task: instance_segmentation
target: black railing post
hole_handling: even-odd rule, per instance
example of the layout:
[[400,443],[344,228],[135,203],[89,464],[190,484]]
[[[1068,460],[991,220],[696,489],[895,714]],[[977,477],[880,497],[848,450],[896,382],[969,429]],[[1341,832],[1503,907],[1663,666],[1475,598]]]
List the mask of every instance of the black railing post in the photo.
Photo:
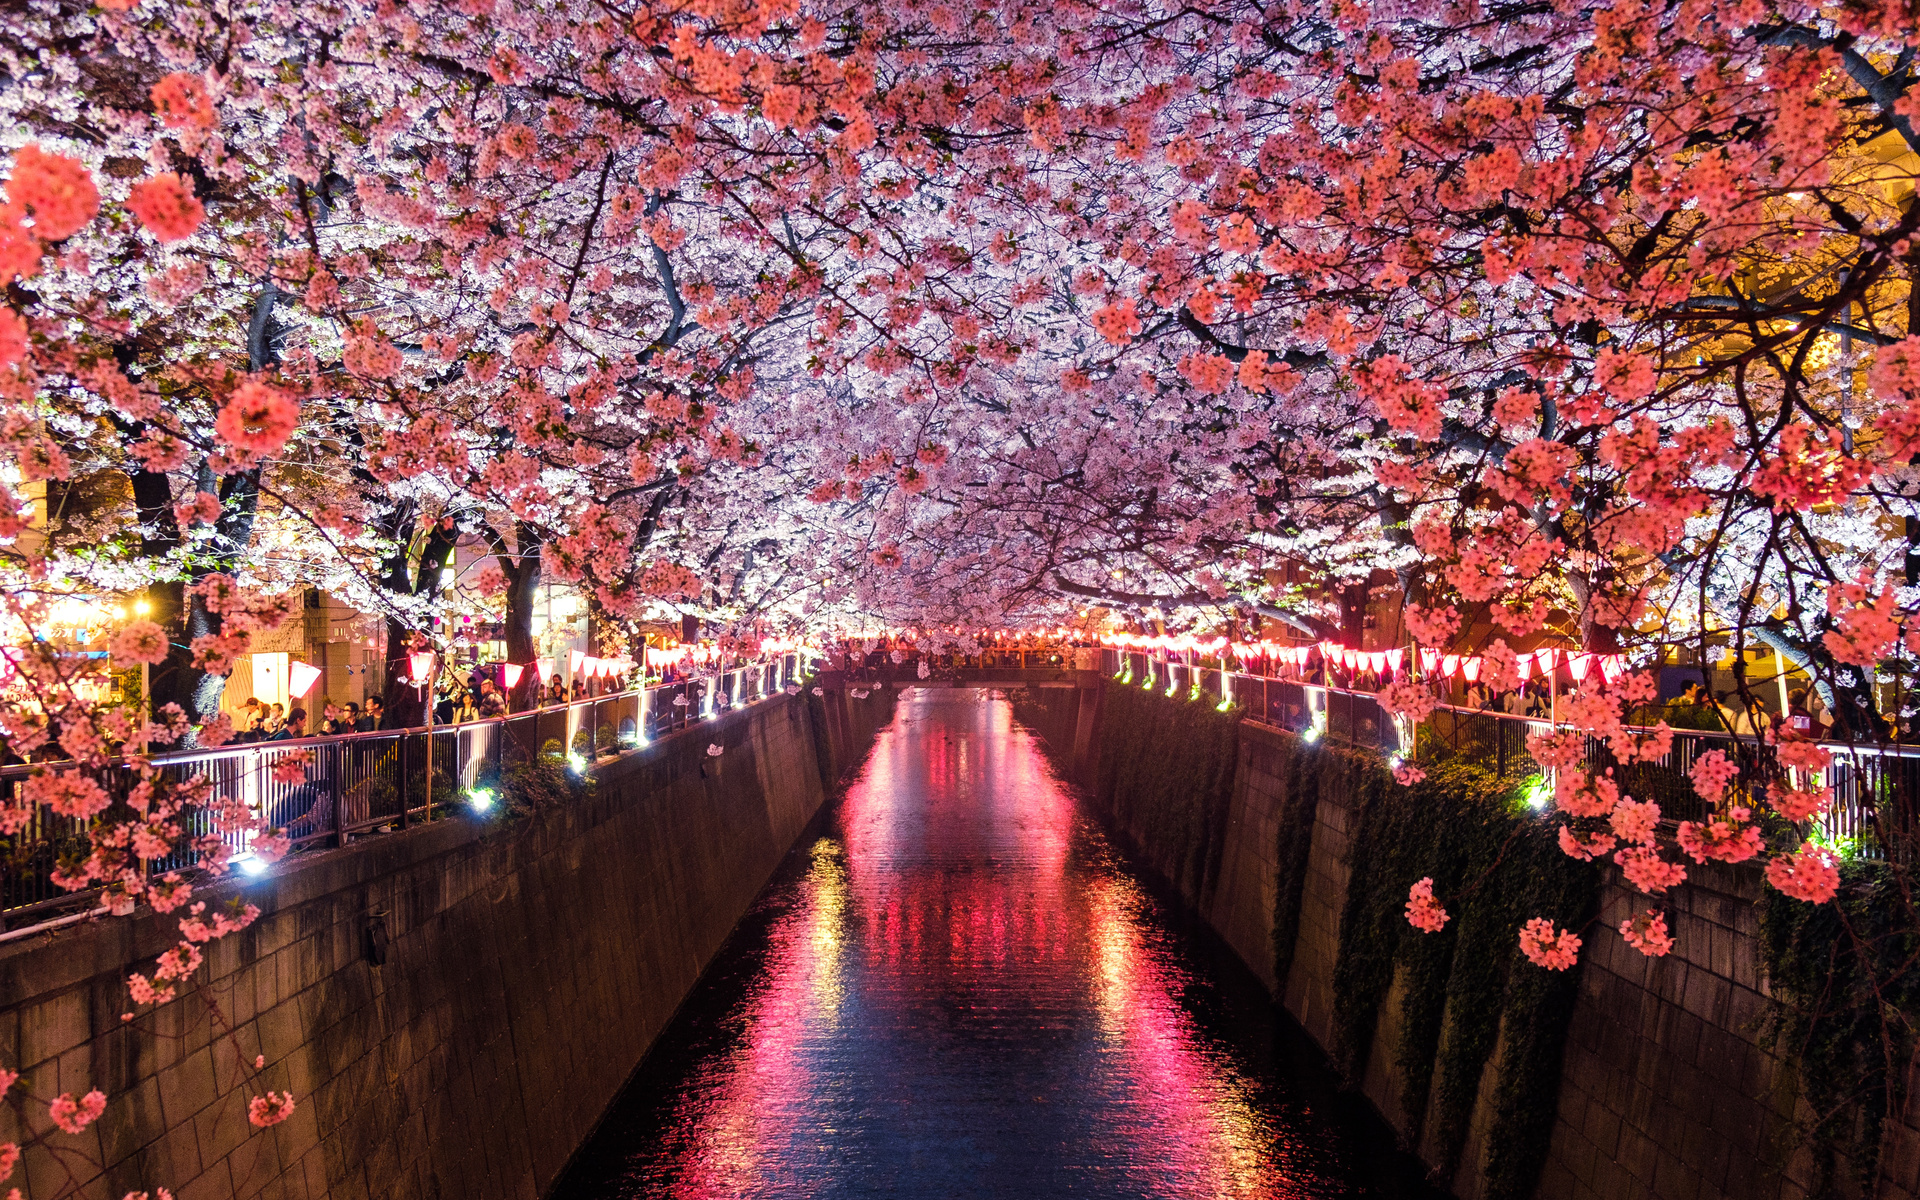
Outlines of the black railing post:
[[403,732],[397,736],[396,749],[396,791],[399,806],[398,827],[403,830],[409,827],[410,791],[410,756],[407,736]]

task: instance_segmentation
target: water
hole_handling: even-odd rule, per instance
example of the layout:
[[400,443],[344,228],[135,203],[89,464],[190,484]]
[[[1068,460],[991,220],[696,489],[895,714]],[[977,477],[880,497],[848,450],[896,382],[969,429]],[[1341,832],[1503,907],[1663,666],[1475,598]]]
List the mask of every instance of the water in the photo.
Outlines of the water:
[[1430,1197],[1377,1119],[1334,1091],[1318,1052],[1271,1005],[1245,968],[1193,931],[1129,867],[1054,774],[1031,734],[1013,722],[1008,704],[983,692],[909,692],[862,773],[815,839],[795,850],[555,1191],[562,1199],[757,1197]]

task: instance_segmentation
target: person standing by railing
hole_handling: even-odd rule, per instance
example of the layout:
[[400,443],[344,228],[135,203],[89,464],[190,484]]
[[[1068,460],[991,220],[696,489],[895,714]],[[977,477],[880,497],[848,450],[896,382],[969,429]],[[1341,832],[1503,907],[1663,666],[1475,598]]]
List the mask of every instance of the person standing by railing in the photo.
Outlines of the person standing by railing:
[[[307,714],[305,709],[296,706],[265,740],[272,741],[292,740],[304,737]],[[277,703],[274,708],[279,709]]]
[[448,713],[444,724],[458,724],[478,720],[481,715],[479,708],[475,705],[471,694],[463,687],[454,699]]

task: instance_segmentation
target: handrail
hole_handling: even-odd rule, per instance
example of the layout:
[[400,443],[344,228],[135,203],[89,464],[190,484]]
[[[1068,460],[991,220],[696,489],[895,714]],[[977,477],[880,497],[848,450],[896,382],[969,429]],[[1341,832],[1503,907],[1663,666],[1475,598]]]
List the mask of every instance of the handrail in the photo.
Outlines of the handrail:
[[[156,754],[147,760],[160,770],[199,772],[220,796],[241,801],[272,825],[287,828],[296,850],[344,846],[353,836],[433,819],[436,794],[449,787],[470,796],[487,769],[502,770],[510,738],[534,752],[556,739],[576,771],[602,756],[781,694],[798,683],[811,656],[791,651],[728,669],[466,722],[242,743]],[[50,883],[50,867],[59,847],[88,838],[90,823],[37,808],[28,825],[10,839],[15,850],[0,867],[0,920],[93,901],[98,889],[65,893]],[[37,770],[60,767],[61,762],[32,762],[0,767],[0,790]],[[111,790],[132,786],[127,756],[106,762],[103,778]],[[292,754],[310,754],[292,783],[273,779],[272,768]],[[71,912],[24,926],[31,932],[71,922]],[[196,813],[190,836],[216,832],[204,813]],[[190,863],[160,860],[149,870],[190,869]],[[251,839],[221,835],[243,856]],[[614,742],[603,745],[602,730],[612,727]]]

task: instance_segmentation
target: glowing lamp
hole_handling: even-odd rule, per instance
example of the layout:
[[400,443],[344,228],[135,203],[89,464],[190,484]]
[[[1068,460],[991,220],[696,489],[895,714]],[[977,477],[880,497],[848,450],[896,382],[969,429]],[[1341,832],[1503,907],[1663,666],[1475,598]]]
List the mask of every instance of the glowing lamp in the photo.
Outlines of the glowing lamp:
[[503,664],[503,677],[506,687],[510,690],[517,686],[524,672],[524,664]]
[[1462,656],[1460,660],[1461,669],[1468,682],[1477,682],[1484,662],[1480,656]]
[[436,655],[431,651],[421,651],[408,654],[409,667],[414,684],[423,686],[428,682],[434,670]]
[[294,698],[305,697],[322,674],[321,669],[301,661],[294,661],[289,668],[289,695]]
[[1584,681],[1593,663],[1596,656],[1589,653],[1573,653],[1568,656],[1567,665],[1572,678],[1577,682]]

